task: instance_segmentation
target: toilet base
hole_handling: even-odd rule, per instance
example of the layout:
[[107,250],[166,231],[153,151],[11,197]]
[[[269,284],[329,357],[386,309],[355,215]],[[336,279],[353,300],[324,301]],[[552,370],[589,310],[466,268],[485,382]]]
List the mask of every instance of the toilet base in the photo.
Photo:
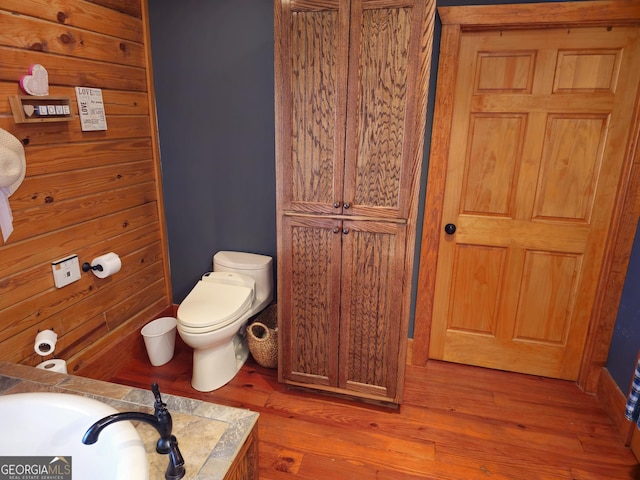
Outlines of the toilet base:
[[237,334],[233,337],[233,341],[216,348],[206,349],[194,349],[193,358],[193,371],[191,384],[194,389],[203,392],[207,392],[215,390],[223,386],[230,381],[234,377],[244,364],[248,358],[249,352],[246,340],[246,335]]

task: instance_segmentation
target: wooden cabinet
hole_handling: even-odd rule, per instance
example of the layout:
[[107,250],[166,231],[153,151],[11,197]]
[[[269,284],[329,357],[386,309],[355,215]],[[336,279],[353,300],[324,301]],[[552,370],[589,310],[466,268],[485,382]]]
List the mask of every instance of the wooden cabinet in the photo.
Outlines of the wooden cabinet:
[[224,480],[258,480],[259,476],[259,463],[258,440],[258,426],[255,425],[239,452],[233,461],[228,471],[224,476]]
[[280,379],[288,383],[397,403],[401,400],[407,337],[416,216],[425,121],[433,19],[433,2],[428,0],[402,1],[383,0],[275,1],[276,144],[278,193],[278,295],[280,330]]

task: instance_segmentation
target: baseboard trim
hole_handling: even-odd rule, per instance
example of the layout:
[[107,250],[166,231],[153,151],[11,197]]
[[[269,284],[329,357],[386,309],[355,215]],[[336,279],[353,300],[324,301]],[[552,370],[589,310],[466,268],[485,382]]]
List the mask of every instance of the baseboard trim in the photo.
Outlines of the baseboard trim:
[[597,392],[597,396],[601,404],[611,419],[615,428],[624,444],[629,447],[635,424],[627,419],[625,415],[626,397],[611,376],[607,369],[603,366],[599,379]]

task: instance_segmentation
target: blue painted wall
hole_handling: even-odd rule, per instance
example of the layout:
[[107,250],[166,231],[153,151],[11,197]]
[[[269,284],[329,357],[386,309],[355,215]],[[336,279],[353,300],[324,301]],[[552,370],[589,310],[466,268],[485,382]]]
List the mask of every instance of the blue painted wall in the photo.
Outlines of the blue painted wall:
[[609,352],[607,363],[607,369],[618,386],[625,395],[628,393],[630,383],[634,373],[636,359],[640,348],[640,236],[636,233],[633,248],[629,263],[628,269]]
[[[235,249],[276,256],[275,176],[273,86],[273,0],[218,0],[212,1],[184,0],[154,0],[149,3],[154,79],[157,103],[164,191],[174,301],[179,304],[202,274],[212,268],[212,254],[221,249]],[[640,246],[635,247],[607,366],[622,390],[626,393],[640,341]],[[424,199],[439,43],[440,23],[436,20],[432,74],[420,203],[424,204]],[[439,0],[437,5],[448,6],[468,4],[531,3],[506,0],[481,1]],[[418,223],[418,239],[421,235],[421,218]],[[412,310],[410,329],[412,333],[414,316]]]
[[232,249],[276,256],[273,76],[273,3],[265,0],[221,0],[209,1],[187,0],[154,0],[149,3],[151,40],[163,178],[163,184],[174,303],[180,303],[202,274],[212,269],[212,255],[219,250]]

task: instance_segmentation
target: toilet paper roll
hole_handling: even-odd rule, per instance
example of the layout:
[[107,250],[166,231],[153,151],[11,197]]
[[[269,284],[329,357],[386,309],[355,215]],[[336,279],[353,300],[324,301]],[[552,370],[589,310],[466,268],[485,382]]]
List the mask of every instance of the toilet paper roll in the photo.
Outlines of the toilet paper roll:
[[46,330],[39,332],[36,336],[34,348],[35,352],[40,356],[44,356],[53,354],[56,344],[58,335],[52,330]]
[[36,368],[67,374],[67,365],[65,360],[57,359],[53,359],[51,360],[45,361],[39,364]]
[[104,255],[97,257],[91,262],[91,266],[94,267],[98,266],[99,267],[92,270],[95,276],[99,278],[105,278],[114,274],[118,272],[121,268],[121,261],[119,257],[116,253],[111,252]]

